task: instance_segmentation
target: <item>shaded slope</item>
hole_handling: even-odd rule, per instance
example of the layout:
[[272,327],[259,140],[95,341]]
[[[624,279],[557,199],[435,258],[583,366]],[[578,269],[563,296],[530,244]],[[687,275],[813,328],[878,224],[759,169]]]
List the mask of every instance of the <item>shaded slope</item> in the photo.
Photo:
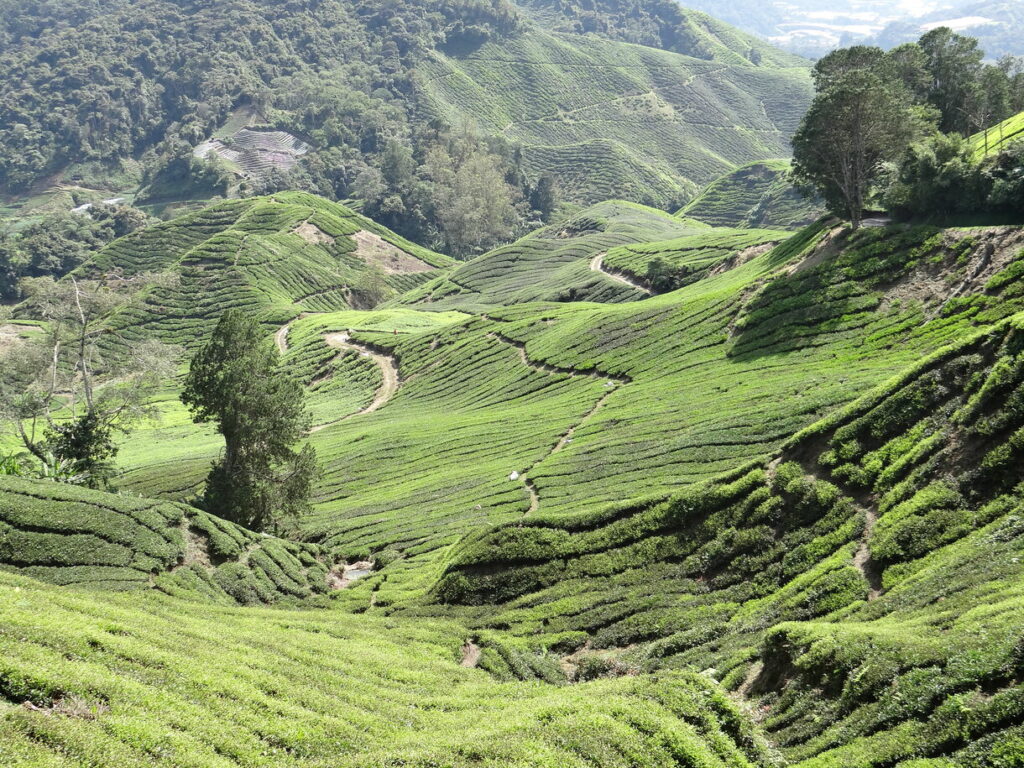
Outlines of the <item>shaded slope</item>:
[[56,584],[118,590],[158,589],[169,594],[224,603],[269,603],[306,598],[327,591],[327,568],[319,548],[254,534],[204,512],[181,504],[114,495],[55,483],[0,477],[0,569]]

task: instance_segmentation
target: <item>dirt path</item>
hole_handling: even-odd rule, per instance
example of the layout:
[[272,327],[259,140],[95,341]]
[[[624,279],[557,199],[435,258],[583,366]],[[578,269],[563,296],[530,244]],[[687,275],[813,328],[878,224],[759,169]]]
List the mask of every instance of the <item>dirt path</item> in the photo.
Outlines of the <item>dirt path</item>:
[[290,322],[283,326],[275,333],[274,340],[280,354],[285,354],[288,350],[288,336],[292,323]]
[[576,431],[581,427],[602,408],[609,397],[621,386],[632,382],[628,376],[616,375],[594,370],[583,371],[532,361],[527,354],[525,344],[495,331],[487,335],[516,349],[523,364],[538,372],[548,374],[560,373],[569,376],[586,376],[606,380],[607,391],[600,397],[593,407],[565,432],[548,452],[522,472],[514,472],[512,478],[522,483],[530,499],[530,505],[525,515],[535,513],[539,508],[541,500],[537,488],[528,474],[552,455],[562,450],[571,442]]
[[869,601],[875,600],[881,595],[883,588],[881,576],[870,552],[869,542],[878,519],[877,514],[873,508],[858,506],[865,515],[865,529],[860,543],[853,559],[853,563],[871,587],[868,596]]
[[374,361],[381,368],[382,384],[378,389],[373,401],[366,407],[361,410],[334,421],[314,427],[310,433],[315,433],[353,417],[371,413],[381,408],[395,396],[399,390],[401,385],[397,364],[394,358],[374,351],[367,347],[350,340],[349,332],[337,332],[324,335],[324,339],[329,346],[340,351],[356,351],[361,355]]
[[479,662],[481,655],[481,648],[471,641],[467,641],[462,648],[462,658],[460,665],[467,668],[476,668]]
[[617,282],[627,285],[648,295],[653,295],[653,292],[639,283],[618,272],[614,272],[604,269],[603,262],[606,253],[602,252],[593,257],[590,263],[591,270],[602,274]]

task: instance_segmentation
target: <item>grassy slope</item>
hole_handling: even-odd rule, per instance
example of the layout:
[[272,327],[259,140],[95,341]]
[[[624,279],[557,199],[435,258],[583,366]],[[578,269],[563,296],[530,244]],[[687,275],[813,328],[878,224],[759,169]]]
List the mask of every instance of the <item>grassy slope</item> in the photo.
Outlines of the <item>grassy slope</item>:
[[[714,58],[704,59],[588,36],[549,33],[538,27],[500,44],[487,44],[460,59],[436,53],[421,66],[428,109],[455,125],[467,119],[487,133],[498,134],[523,147],[526,167],[531,174],[554,173],[566,198],[591,203],[612,198],[639,200],[663,206],[689,198],[714,178],[752,160],[787,154],[787,142],[811,93],[806,61],[777,50],[708,19],[701,29]],[[762,56],[760,65],[753,65],[746,57],[755,48]]]
[[681,217],[698,220],[717,227],[753,227],[790,229],[809,224],[824,212],[821,206],[804,198],[787,180],[790,163],[785,160],[767,160],[748,164],[714,181],[676,214]]
[[735,229],[723,227],[709,227],[672,240],[615,247],[609,251],[603,262],[604,268],[644,280],[652,261],[659,259],[674,268],[681,276],[679,286],[692,283],[718,272],[731,268],[787,239],[791,233],[779,230],[749,229]]
[[[323,612],[220,608],[156,596],[111,596],[64,591],[0,573],[0,758],[5,766],[274,766],[537,766],[656,766],[695,765],[738,768],[768,764],[736,706],[708,681],[694,674],[602,681],[575,688],[557,688],[544,683],[499,683],[482,671],[457,665],[465,630],[450,622],[393,620]],[[31,700],[36,711],[12,705]]]
[[[548,516],[495,530],[463,545],[438,590],[439,598],[464,603],[499,602],[479,614],[481,625],[510,629],[526,647],[577,649],[586,639],[592,655],[641,669],[714,668],[725,684],[757,699],[764,728],[797,766],[1010,765],[1020,758],[1024,697],[1020,610],[1024,594],[1024,534],[1019,466],[1024,418],[1018,404],[1024,391],[1024,314],[1019,314],[932,355],[834,417],[824,420],[788,443],[772,464],[662,501],[563,518]],[[913,763],[914,757],[937,757],[936,763]]]
[[[114,241],[79,270],[86,275],[107,274],[115,270],[129,277],[148,271],[169,274],[174,282],[162,287],[140,286],[143,302],[114,321],[138,334],[156,334],[165,341],[191,346],[227,307],[244,307],[272,326],[304,313],[348,308],[353,300],[351,290],[362,283],[368,271],[367,262],[359,256],[353,234],[370,232],[430,266],[441,270],[453,264],[451,259],[415,245],[340,205],[303,193],[281,193],[271,197],[226,202]],[[402,291],[431,276],[431,272],[388,276],[388,281]],[[306,224],[318,229],[323,241],[308,242],[295,231]]]
[[[346,558],[390,550],[391,565],[335,596],[338,605],[373,614],[398,609],[456,614],[494,647],[488,669],[551,668],[535,651],[569,653],[590,636],[593,647],[612,659],[574,660],[587,669],[713,666],[736,688],[762,653],[767,673],[751,677],[771,716],[765,725],[794,759],[820,759],[819,764],[891,765],[917,742],[927,754],[943,755],[960,747],[921,725],[935,707],[882,713],[821,683],[814,664],[831,647],[849,648],[850,686],[880,662],[877,638],[858,645],[857,623],[874,621],[876,607],[899,602],[878,629],[908,659],[920,624],[936,616],[907,607],[913,594],[929,605],[943,584],[964,584],[963,606],[999,591],[1012,606],[1015,594],[996,583],[970,582],[991,532],[973,533],[973,526],[1008,520],[1006,509],[984,512],[971,501],[964,513],[916,522],[914,509],[893,514],[878,500],[879,540],[903,541],[920,531],[953,529],[957,536],[926,541],[940,566],[925,589],[909,581],[925,552],[886,556],[886,594],[859,610],[873,583],[851,564],[865,523],[862,473],[819,462],[815,439],[834,438],[842,462],[883,468],[928,439],[915,422],[868,428],[869,442],[827,431],[854,422],[849,415],[796,444],[791,436],[937,350],[996,324],[1023,308],[1019,230],[976,232],[891,228],[847,236],[815,226],[764,255],[664,296],[622,303],[524,303],[471,316],[399,308],[376,313],[327,313],[298,320],[290,328],[288,358],[300,376],[315,382],[314,409],[330,422],[366,405],[379,381],[379,369],[354,353],[339,356],[322,342],[325,333],[352,329],[354,341],[392,351],[403,379],[398,395],[381,409],[328,426],[311,437],[327,467],[315,514],[303,523],[305,535]],[[969,615],[958,630],[936,636],[924,662],[957,671],[954,696],[980,681],[997,693],[1012,682],[1013,622]],[[992,377],[1002,354],[986,341],[937,385],[922,386],[920,394],[958,392]],[[166,477],[202,476],[184,460],[147,468],[145,443],[138,443],[130,485],[159,493]],[[465,603],[499,599],[500,606],[447,608],[423,600],[443,575],[440,598]],[[974,627],[1006,636],[1010,645],[968,645]],[[1001,716],[981,714],[969,734],[998,731]],[[770,484],[762,466],[782,449],[788,460]],[[497,522],[502,528],[455,548],[462,537]],[[503,269],[477,292],[505,290]],[[949,655],[958,643],[978,652],[961,660]],[[733,486],[701,486],[732,472]],[[530,567],[511,571],[524,545]],[[1002,696],[993,703],[1015,717],[1014,703]],[[1018,535],[1011,530],[998,534],[1012,550]],[[885,454],[874,444],[896,429]],[[878,685],[910,685],[884,673]],[[930,417],[935,403],[909,400]],[[925,467],[919,489],[935,493]],[[921,502],[948,511],[941,495]],[[896,398],[889,411],[913,413]],[[573,548],[594,548],[581,560]]]
[[320,548],[257,535],[186,505],[107,494],[59,484],[0,476],[0,569],[56,584],[122,591],[156,588],[169,594],[228,603],[269,603],[307,598],[327,591],[327,571]]
[[971,136],[970,141],[976,160],[980,161],[997,153],[1010,144],[1024,139],[1024,113],[1020,113],[986,130]]
[[658,210],[622,201],[609,201],[592,206],[567,221],[538,230],[512,244],[495,249],[399,297],[399,303],[428,308],[454,308],[481,312],[493,307],[535,301],[590,301],[612,303],[633,301],[643,297],[643,292],[595,272],[590,265],[594,257],[622,245],[668,239],[694,232],[693,226]]

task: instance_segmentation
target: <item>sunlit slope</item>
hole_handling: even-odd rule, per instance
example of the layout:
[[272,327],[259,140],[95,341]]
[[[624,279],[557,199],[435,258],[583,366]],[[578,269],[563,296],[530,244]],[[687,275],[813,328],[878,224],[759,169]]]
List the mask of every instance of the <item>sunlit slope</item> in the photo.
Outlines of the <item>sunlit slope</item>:
[[399,303],[431,309],[450,308],[484,311],[491,307],[535,301],[592,301],[606,303],[620,303],[644,298],[645,291],[603,274],[594,259],[618,246],[662,240],[694,233],[694,227],[659,210],[621,201],[609,201],[592,206],[567,221],[540,229],[509,245],[497,248],[407,293],[399,299]]
[[1020,113],[998,124],[971,136],[969,140],[975,159],[979,161],[996,154],[1012,144],[1024,140],[1024,113]]
[[459,667],[464,630],[448,622],[402,621],[329,612],[220,608],[159,596],[83,594],[0,573],[0,758],[5,766],[44,768],[91,766],[327,767],[444,766],[662,767],[697,764],[711,768],[768,766],[769,760],[737,707],[711,682],[691,672],[657,678],[606,680],[569,688],[540,683],[499,683],[482,670]]
[[144,301],[113,320],[129,334],[156,335],[162,340],[192,346],[227,308],[244,308],[271,325],[287,320],[304,311],[317,312],[366,305],[365,286],[372,271],[398,291],[405,291],[453,263],[451,259],[413,244],[339,204],[302,193],[280,193],[275,196],[225,202],[117,240],[79,270],[86,276],[120,276],[135,282]]
[[1018,314],[980,332],[968,334],[903,371],[868,395],[789,440],[771,460],[663,500],[626,504],[565,518],[543,514],[468,540],[460,546],[435,594],[442,603],[496,605],[462,611],[482,626],[512,631],[524,648],[586,649],[571,661],[647,671],[680,667],[709,669],[730,688],[754,699],[764,728],[793,764],[801,766],[1010,766],[1019,754],[1023,703],[1020,609],[1024,595],[1024,505],[1019,474],[1024,417],[1018,405],[1024,391],[1024,315]]
[[792,233],[780,230],[752,229],[736,229],[724,227],[708,227],[672,240],[621,246],[611,249],[602,260],[602,268],[649,284],[649,273],[655,261],[674,272],[675,287],[680,287],[728,270],[770,250],[775,245],[789,238]]
[[809,224],[824,213],[824,207],[818,200],[806,198],[789,180],[790,164],[788,160],[766,160],[748,164],[715,180],[676,214],[681,217],[696,220],[718,227],[735,227],[792,229]]
[[524,162],[530,174],[553,173],[566,197],[585,203],[618,198],[662,206],[687,200],[715,178],[753,160],[787,155],[787,142],[810,99],[808,63],[741,34],[715,36],[717,32],[736,32],[705,16],[698,28],[706,43],[710,58],[698,58],[656,49],[605,40],[593,35],[550,34],[540,26],[501,43],[488,43],[461,57],[432,53],[421,65],[427,108],[453,125],[466,120],[523,147]]
[[235,525],[185,505],[109,494],[61,484],[0,476],[0,569],[60,585],[120,591],[154,589],[179,596],[225,603],[269,603],[307,598],[327,591],[328,562],[318,547],[254,534]]

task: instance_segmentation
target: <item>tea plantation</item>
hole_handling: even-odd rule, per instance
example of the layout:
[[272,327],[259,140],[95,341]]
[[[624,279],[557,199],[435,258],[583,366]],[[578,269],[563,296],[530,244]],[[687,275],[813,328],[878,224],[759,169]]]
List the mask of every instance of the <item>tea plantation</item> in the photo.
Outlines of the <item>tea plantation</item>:
[[[323,465],[313,508],[290,540],[243,531],[189,505],[222,444],[211,430],[191,423],[170,380],[157,399],[161,417],[122,440],[117,495],[21,478],[0,479],[0,764],[22,766],[774,766],[892,768],[1004,768],[1024,761],[1023,501],[1019,468],[1024,439],[1024,230],[1010,226],[962,229],[899,225],[854,231],[825,218],[798,230],[743,228],[743,220],[674,216],[625,202],[604,202],[464,264],[418,248],[343,207],[299,193],[222,203],[107,246],[81,273],[139,276],[141,301],[110,324],[191,348],[205,338],[223,307],[243,306],[259,317],[290,373],[305,384],[314,427],[308,437]],[[678,272],[681,288],[658,293],[643,283],[656,258]],[[365,274],[382,275],[392,294],[367,298]]]

